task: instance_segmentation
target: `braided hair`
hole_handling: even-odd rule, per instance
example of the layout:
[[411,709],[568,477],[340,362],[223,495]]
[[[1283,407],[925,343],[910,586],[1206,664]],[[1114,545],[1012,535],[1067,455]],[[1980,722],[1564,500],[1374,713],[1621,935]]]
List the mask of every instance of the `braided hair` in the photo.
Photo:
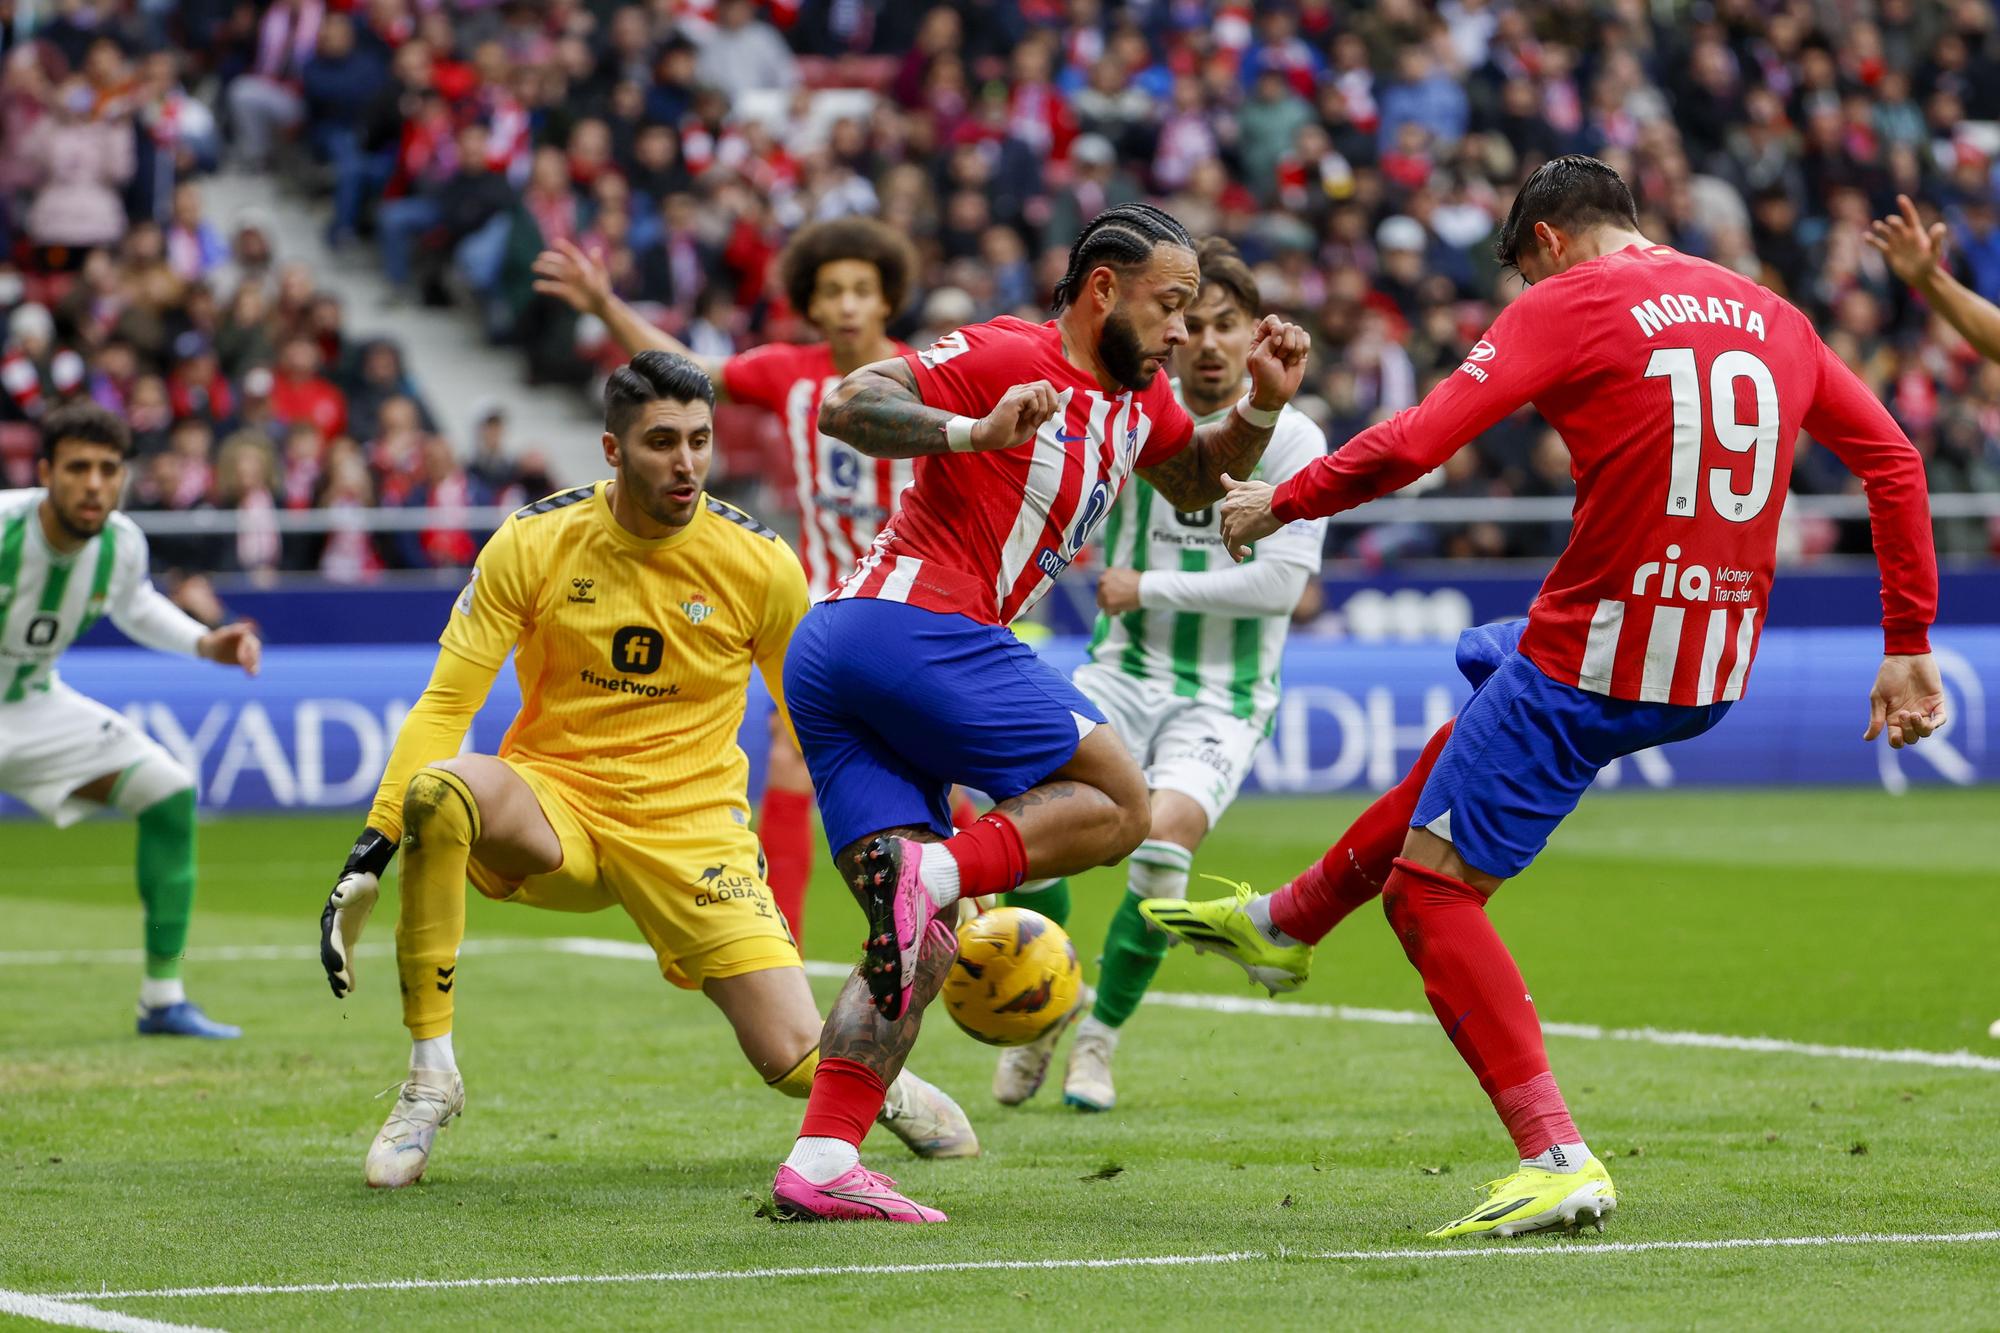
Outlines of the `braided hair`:
[[1052,307],[1058,314],[1074,303],[1088,274],[1101,265],[1124,271],[1145,264],[1157,244],[1167,243],[1193,250],[1197,247],[1190,233],[1176,218],[1152,204],[1128,202],[1098,213],[1083,229],[1070,250],[1068,269],[1054,288]]

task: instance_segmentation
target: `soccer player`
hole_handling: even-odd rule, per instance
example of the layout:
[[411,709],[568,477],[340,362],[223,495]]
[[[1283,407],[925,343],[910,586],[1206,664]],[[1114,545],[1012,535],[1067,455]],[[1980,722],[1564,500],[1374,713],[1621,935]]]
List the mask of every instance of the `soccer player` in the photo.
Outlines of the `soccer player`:
[[[1159,371],[1187,337],[1186,314],[1200,288],[1194,240],[1159,208],[1133,203],[1101,212],[1079,235],[1055,292],[1056,318],[1041,326],[1008,317],[950,332],[921,354],[879,362],[847,376],[821,405],[820,428],[874,458],[917,457],[913,484],[859,566],[802,623],[785,664],[786,691],[836,864],[869,915],[865,963],[835,1001],[800,1137],[773,1184],[781,1216],[931,1222],[945,1215],[912,1202],[858,1162],[858,1144],[953,956],[955,937],[944,914],[955,902],[1125,859],[1151,828],[1144,776],[1096,706],[1006,629],[1039,599],[1099,528],[1135,469],[1176,509],[1192,513],[1222,498],[1221,475],[1255,468],[1303,374],[1309,346],[1304,330],[1267,317],[1251,336],[1248,392],[1215,422],[1195,426]],[[954,780],[984,791],[999,803],[970,827],[953,835],[946,800]]]
[[[1256,560],[1233,566],[1223,555],[1215,506],[1179,512],[1144,481],[1128,486],[1107,519],[1100,608],[1087,660],[1071,679],[1102,711],[1144,770],[1150,805],[1150,833],[1127,861],[1127,890],[1106,932],[1094,1004],[1077,1029],[1063,1086],[1065,1103],[1087,1111],[1109,1110],[1116,1101],[1110,1066],[1120,1035],[1165,955],[1169,938],[1140,919],[1139,904],[1150,898],[1185,898],[1192,855],[1232,801],[1276,715],[1279,664],[1294,608],[1320,565],[1325,521],[1304,518],[1259,546]],[[1247,363],[1259,316],[1255,278],[1229,242],[1211,237],[1197,249],[1201,294],[1184,314],[1189,340],[1174,353],[1174,394],[1198,425],[1221,420],[1247,388]],[[1289,405],[1281,411],[1263,460],[1250,475],[1281,484],[1325,452],[1325,436],[1305,415]],[[1039,1090],[1062,1030],[1060,1025],[1039,1041],[1001,1053],[993,1093],[1002,1104],[1020,1104]],[[1070,902],[1068,881],[1026,883],[1006,898],[1066,924]]]
[[0,789],[62,828],[104,804],[136,818],[137,882],[144,909],[144,972],[138,1004],[137,1033],[235,1039],[242,1029],[212,1020],[186,996],[180,975],[196,885],[196,781],[194,775],[125,718],[63,684],[54,666],[62,653],[105,614],[132,640],[159,651],[195,656],[258,674],[261,642],[247,623],[210,631],[161,596],[149,580],[147,542],[139,527],[118,511],[132,440],[125,422],[95,403],[82,401],[54,409],[41,421],[40,487],[0,492]]
[[[404,851],[396,952],[405,1023],[413,1038],[409,1078],[365,1162],[370,1186],[397,1188],[423,1175],[437,1129],[464,1106],[451,1035],[466,879],[492,899],[571,912],[621,906],[635,921],[673,984],[702,990],[727,1017],[750,1064],[778,1092],[804,1097],[818,1058],[819,1019],[795,945],[764,884],[757,841],[749,829],[745,757],[736,743],[751,666],[760,669],[783,716],[780,662],[808,602],[798,561],[771,530],[703,492],[712,454],[712,386],[697,366],[669,353],[648,350],[610,376],[602,446],[612,479],[562,492],[518,510],[487,543],[447,622],[432,679],[402,727],[371,811],[322,914],[322,960],[336,998],[354,990],[355,947],[399,839]],[[961,1111],[943,1093],[905,1072],[879,1118],[922,1156],[975,1156],[978,1145]],[[497,755],[458,755],[462,737],[511,651],[524,702]]]
[[1568,443],[1577,486],[1572,535],[1525,621],[1467,630],[1456,652],[1475,694],[1452,724],[1435,735],[1406,781],[1375,804],[1319,862],[1277,893],[1197,903],[1149,902],[1145,917],[1241,964],[1261,981],[1293,987],[1306,977],[1312,943],[1376,891],[1439,1019],[1513,1137],[1520,1163],[1476,1210],[1430,1235],[1512,1234],[1602,1219],[1617,1203],[1610,1176],[1585,1145],[1551,1074],[1537,1015],[1517,967],[1484,912],[1488,898],[1529,865],[1602,767],[1624,754],[1706,733],[1744,693],[1768,600],[1784,486],[1802,427],[1864,479],[1883,586],[1885,646],[1864,739],[1913,744],[1944,723],[1944,693],[1927,641],[1938,586],[1921,458],[1884,409],[1789,304],[1741,275],[1647,240],[1625,183],[1602,161],[1565,155],[1535,171],[1517,197],[1498,240],[1497,257],[1532,283],[1423,403],[1371,428],[1281,486],[1247,481],[1222,505],[1223,538],[1233,552],[1301,517],[1334,514],[1409,484],[1523,404],[1533,403]]
[[[887,334],[887,325],[904,304],[916,263],[907,238],[876,219],[853,217],[810,224],[795,234],[779,257],[779,274],[789,302],[826,340],[808,344],[771,343],[730,357],[698,357],[613,294],[603,266],[576,246],[562,241],[535,260],[536,289],[600,319],[629,356],[651,347],[689,357],[711,378],[718,398],[752,404],[774,414],[783,425],[801,520],[801,551],[811,597],[823,598],[869,546],[912,474],[908,460],[868,458],[819,430],[817,420],[823,394],[851,370],[913,350]],[[770,888],[795,935],[802,940],[803,904],[812,864],[812,786],[796,744],[774,719],[766,785],[756,823],[767,857]]]

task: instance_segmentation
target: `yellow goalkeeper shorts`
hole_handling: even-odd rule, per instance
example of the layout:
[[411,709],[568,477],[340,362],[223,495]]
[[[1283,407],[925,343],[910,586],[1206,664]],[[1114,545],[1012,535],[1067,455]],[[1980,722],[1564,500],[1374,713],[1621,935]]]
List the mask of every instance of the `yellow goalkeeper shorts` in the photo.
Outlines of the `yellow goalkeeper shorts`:
[[502,760],[529,785],[561,844],[564,863],[554,871],[521,879],[506,878],[472,858],[468,875],[479,892],[494,900],[559,911],[593,912],[620,905],[656,953],[664,977],[678,986],[695,989],[705,981],[802,964],[798,950],[764,880],[761,850],[757,837],[725,806],[700,816],[674,820],[673,826],[640,831],[606,818],[567,791],[559,779],[516,757]]

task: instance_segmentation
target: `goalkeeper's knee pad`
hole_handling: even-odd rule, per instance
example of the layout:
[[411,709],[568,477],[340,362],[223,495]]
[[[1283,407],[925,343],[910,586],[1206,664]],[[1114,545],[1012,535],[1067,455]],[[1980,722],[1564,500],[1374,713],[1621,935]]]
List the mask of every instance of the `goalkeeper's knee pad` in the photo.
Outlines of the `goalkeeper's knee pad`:
[[467,784],[457,775],[441,768],[427,767],[413,775],[405,789],[403,811],[406,841],[416,844],[448,842],[459,843],[469,847],[479,840],[480,820],[478,807]]
[[766,1081],[768,1086],[790,1097],[804,1099],[809,1095],[820,1055],[819,1048],[816,1044],[788,1070],[777,1077]]

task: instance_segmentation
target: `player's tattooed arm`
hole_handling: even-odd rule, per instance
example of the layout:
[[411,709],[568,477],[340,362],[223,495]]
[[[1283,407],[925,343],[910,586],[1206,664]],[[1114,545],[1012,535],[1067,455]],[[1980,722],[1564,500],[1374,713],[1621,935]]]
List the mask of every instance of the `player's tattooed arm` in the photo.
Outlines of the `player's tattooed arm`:
[[1272,436],[1273,427],[1254,425],[1233,409],[1222,420],[1197,428],[1188,446],[1158,465],[1141,470],[1139,474],[1180,512],[1198,511],[1221,500],[1225,493],[1222,476],[1245,477],[1257,466]]
[[[1268,446],[1278,413],[1300,389],[1310,349],[1310,336],[1301,328],[1269,315],[1256,328],[1247,367],[1251,386],[1245,401],[1218,421],[1197,428],[1188,446],[1160,464],[1141,470],[1140,475],[1182,513],[1202,509],[1224,498],[1223,476],[1247,479]],[[1245,406],[1258,420],[1244,416]]]
[[866,365],[848,375],[823,401],[817,425],[822,433],[845,442],[863,454],[874,458],[905,458],[950,452],[974,452],[1011,447],[1029,438],[1061,406],[1055,390],[1045,379],[1010,387],[989,413],[975,421],[924,404],[912,369],[901,357]]

